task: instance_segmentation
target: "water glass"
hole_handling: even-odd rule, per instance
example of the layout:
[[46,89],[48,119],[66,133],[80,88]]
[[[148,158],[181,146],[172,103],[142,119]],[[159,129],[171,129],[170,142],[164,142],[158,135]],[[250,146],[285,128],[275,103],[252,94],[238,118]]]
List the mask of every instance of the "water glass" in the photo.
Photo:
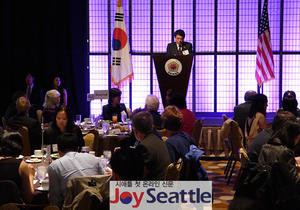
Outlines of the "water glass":
[[102,124],[102,128],[105,135],[106,134],[109,128],[109,123],[103,122]]
[[37,172],[36,176],[41,182],[46,178],[47,170],[47,166],[43,165],[41,165],[37,167]]
[[79,114],[80,115],[76,115],[75,118],[75,124],[79,126],[81,122],[81,115]]
[[122,122],[125,123],[127,119],[127,115],[126,114],[122,114],[121,117]]
[[94,114],[90,114],[90,121],[93,125],[95,122],[95,115]]
[[89,153],[89,146],[83,146],[81,152],[85,153]]
[[110,160],[111,156],[111,151],[110,150],[107,150],[103,151],[103,154],[105,158],[107,161],[108,162]]
[[128,121],[128,127],[130,134],[132,131],[132,121]]

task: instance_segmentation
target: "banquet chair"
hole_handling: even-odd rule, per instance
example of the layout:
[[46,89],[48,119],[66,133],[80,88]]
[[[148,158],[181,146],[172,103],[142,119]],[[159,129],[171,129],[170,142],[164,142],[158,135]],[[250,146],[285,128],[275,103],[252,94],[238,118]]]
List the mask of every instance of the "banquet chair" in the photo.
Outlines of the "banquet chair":
[[196,146],[199,147],[200,139],[202,132],[203,120],[196,120],[196,121],[193,128],[192,135],[192,136],[195,140]]
[[[95,155],[98,156],[100,156],[99,145],[99,132],[97,130],[93,129],[94,130],[90,130],[84,137],[85,145],[85,146],[89,146],[90,150],[91,151],[95,151]],[[85,136],[89,135],[90,136],[86,137]]]
[[67,185],[65,197],[63,206],[62,210],[81,209],[106,209],[109,202],[109,182],[111,178],[111,175],[94,175],[92,176],[77,177],[70,180]]
[[28,128],[24,126],[23,126],[19,128],[18,131],[21,134],[23,143],[23,149],[21,153],[22,155],[26,156],[30,156],[31,154],[31,146],[28,132]]
[[92,133],[88,133],[83,137],[85,145],[85,146],[89,146],[89,150],[92,151],[93,151],[94,147],[95,135]]
[[170,181],[174,181],[179,180],[183,162],[181,158],[178,158],[180,159],[176,162],[178,163],[173,163],[169,164],[166,170],[165,179],[166,180]]
[[156,130],[160,135],[162,137],[166,136],[166,129],[158,129]]
[[222,139],[228,137],[229,144],[230,150],[230,155],[228,159],[227,164],[224,171],[225,177],[226,180],[227,178],[227,183],[228,185],[230,181],[235,167],[236,166],[236,162],[241,160],[240,155],[240,149],[243,148],[243,135],[241,130],[237,122],[231,119],[227,119],[224,123],[221,130],[221,134],[220,134]]

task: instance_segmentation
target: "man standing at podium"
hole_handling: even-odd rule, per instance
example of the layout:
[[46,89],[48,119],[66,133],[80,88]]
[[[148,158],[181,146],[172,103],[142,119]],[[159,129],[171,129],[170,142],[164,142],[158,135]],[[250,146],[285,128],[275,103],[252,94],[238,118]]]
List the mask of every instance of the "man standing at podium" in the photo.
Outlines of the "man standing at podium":
[[173,56],[180,55],[188,55],[192,53],[192,44],[188,42],[184,42],[185,34],[186,33],[182,30],[180,29],[176,31],[175,32],[175,42],[171,43],[168,44],[167,49],[167,54],[170,55],[175,55]]

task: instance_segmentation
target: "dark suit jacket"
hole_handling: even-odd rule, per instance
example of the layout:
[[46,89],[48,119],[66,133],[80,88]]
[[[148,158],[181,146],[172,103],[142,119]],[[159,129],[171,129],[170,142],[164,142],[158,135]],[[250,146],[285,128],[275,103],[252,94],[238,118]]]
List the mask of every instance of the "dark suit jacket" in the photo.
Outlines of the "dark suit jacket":
[[25,126],[28,128],[28,131],[31,147],[32,154],[35,149],[41,149],[41,140],[42,142],[41,135],[41,127],[39,122],[35,119],[29,117],[22,113],[20,113],[10,118],[7,123],[9,127],[15,130],[18,130],[20,127]]
[[246,118],[247,120],[248,116],[251,106],[252,102],[248,101],[248,102],[243,103],[236,106],[235,105],[234,112],[234,120],[238,123],[244,134]]
[[112,120],[112,118],[113,114],[117,114],[119,123],[121,120],[121,112],[124,111],[126,112],[128,118],[128,115],[125,104],[121,103],[118,107],[115,108],[113,107],[109,104],[103,106],[103,110],[102,115],[104,120]]
[[143,155],[145,166],[147,170],[147,172],[145,176],[145,180],[164,180],[165,174],[167,167],[171,162],[170,163],[170,158],[168,150],[164,142],[159,139],[155,134],[151,133],[146,136],[136,148]]
[[[174,43],[169,43],[167,47],[167,54],[170,55],[178,55],[177,46],[176,42],[172,42]],[[192,44],[188,42],[183,42],[182,45],[182,51],[187,50],[189,51],[189,54],[192,54]]]
[[[44,97],[42,89],[36,85],[34,85],[31,91],[30,98],[29,98],[31,105],[32,105],[37,109],[42,109],[43,101],[44,101]],[[27,86],[25,86],[24,90],[25,94],[27,90]]]

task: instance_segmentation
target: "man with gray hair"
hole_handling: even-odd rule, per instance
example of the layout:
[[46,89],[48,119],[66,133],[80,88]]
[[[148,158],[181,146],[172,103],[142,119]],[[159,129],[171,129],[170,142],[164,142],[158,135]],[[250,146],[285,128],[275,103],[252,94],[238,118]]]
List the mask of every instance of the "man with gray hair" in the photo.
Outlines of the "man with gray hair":
[[164,180],[165,174],[167,167],[170,163],[170,157],[166,146],[163,141],[160,140],[158,136],[152,133],[153,126],[153,122],[152,117],[150,113],[146,111],[141,111],[133,115],[132,125],[134,134],[137,140],[141,142],[139,144],[136,148],[143,156],[146,171],[145,172],[145,180]]
[[9,119],[7,124],[9,128],[14,129],[12,130],[17,130],[23,126],[27,127],[28,129],[29,138],[31,147],[31,150],[32,154],[35,149],[40,149],[41,147],[41,128],[39,122],[35,119],[29,117],[28,115],[28,111],[30,107],[30,105],[29,101],[26,97],[22,96],[17,99],[16,104],[17,114]]
[[251,90],[250,90],[245,93],[244,98],[245,102],[234,107],[234,120],[238,123],[244,134],[246,118],[247,120],[248,116],[252,102],[252,100],[253,96],[257,94],[255,91]]
[[154,95],[149,95],[146,97],[145,106],[145,110],[147,110],[151,114],[153,119],[153,123],[155,127],[155,129],[161,129],[161,126],[162,122],[160,113],[158,111],[159,106],[159,102],[158,98]]

